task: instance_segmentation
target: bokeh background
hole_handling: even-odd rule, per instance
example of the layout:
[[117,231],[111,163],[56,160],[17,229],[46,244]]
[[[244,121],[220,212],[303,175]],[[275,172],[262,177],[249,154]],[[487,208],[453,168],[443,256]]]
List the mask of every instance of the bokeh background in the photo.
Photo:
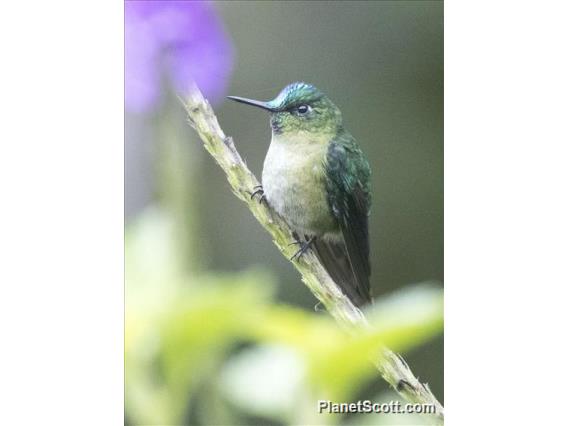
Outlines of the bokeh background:
[[[301,80],[318,85],[342,110],[345,124],[367,155],[373,171],[373,207],[370,219],[373,292],[377,301],[378,336],[403,353],[415,374],[428,384],[443,403],[443,342],[440,289],[443,281],[443,3],[426,1],[366,2],[125,2],[125,163],[126,267],[126,423],[139,424],[421,424],[423,418],[412,416],[316,416],[314,401],[332,395],[342,402],[370,399],[374,401],[396,399],[376,373],[358,361],[354,345],[333,346],[339,338],[334,324],[314,308],[316,302],[290,263],[284,259],[244,205],[233,196],[222,173],[187,124],[180,100],[193,78],[212,102],[222,127],[231,136],[252,170],[259,176],[270,139],[269,117],[260,110],[223,100],[229,94],[264,100],[273,98],[288,83]],[[328,362],[329,370],[314,372],[312,366]]]

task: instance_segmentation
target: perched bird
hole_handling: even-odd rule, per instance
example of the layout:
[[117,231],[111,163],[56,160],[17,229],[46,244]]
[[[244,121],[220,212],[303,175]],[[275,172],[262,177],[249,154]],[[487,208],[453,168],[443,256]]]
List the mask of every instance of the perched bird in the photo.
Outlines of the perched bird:
[[371,302],[368,219],[371,204],[369,164],[353,137],[343,126],[341,111],[325,94],[311,84],[296,82],[285,87],[275,99],[265,102],[233,96],[228,97],[233,100],[269,111],[272,137],[262,172],[262,187],[255,192],[285,219],[295,232],[296,243],[301,246],[294,257],[299,257],[309,249],[313,250],[332,278],[355,305],[360,307]]

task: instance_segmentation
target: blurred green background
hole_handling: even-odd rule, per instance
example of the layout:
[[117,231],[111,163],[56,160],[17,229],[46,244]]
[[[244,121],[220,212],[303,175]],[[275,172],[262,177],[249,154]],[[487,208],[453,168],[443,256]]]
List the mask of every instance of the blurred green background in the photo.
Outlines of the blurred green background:
[[[375,371],[359,358],[384,341],[403,352],[415,375],[428,382],[435,395],[443,402],[443,347],[440,286],[443,281],[443,2],[215,2],[213,3],[233,46],[234,61],[228,94],[270,100],[288,83],[299,80],[313,83],[327,93],[343,112],[344,122],[367,155],[373,171],[373,208],[370,219],[373,293],[378,302],[373,343],[361,349],[361,341],[344,342],[325,313],[314,311],[315,301],[290,263],[281,255],[244,205],[232,195],[224,176],[187,124],[184,112],[174,90],[164,81],[165,102],[153,114],[129,113],[125,114],[126,312],[126,422],[132,424],[417,424],[424,420],[413,416],[316,416],[314,401],[328,397],[344,402],[361,399],[382,400],[396,399]],[[214,105],[222,128],[234,138],[241,155],[258,177],[271,136],[266,113],[225,101]],[[275,393],[280,397],[272,400],[266,394]],[[438,284],[412,286],[426,281]]]

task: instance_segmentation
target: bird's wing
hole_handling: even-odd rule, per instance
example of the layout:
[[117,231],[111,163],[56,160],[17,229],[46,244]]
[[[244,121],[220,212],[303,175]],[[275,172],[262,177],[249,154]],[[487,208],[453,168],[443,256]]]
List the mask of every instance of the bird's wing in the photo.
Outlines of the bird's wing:
[[326,158],[325,167],[328,185],[327,190],[328,200],[332,213],[338,221],[342,237],[342,241],[337,242],[324,240],[316,240],[316,252],[332,277],[342,288],[345,293],[357,306],[361,306],[372,301],[370,290],[370,270],[369,251],[368,218],[371,203],[370,190],[370,166],[352,136],[345,132],[338,136],[330,143]]
[[334,281],[339,285],[343,292],[356,306],[361,307],[367,304],[371,301],[368,291],[363,291],[359,288],[349,260],[346,246],[344,241],[331,241],[319,238],[313,241],[312,248],[322,264]]

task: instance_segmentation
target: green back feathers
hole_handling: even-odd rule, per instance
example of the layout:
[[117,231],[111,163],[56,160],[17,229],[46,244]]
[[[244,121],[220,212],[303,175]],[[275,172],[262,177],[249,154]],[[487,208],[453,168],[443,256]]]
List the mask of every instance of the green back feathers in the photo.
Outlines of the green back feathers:
[[[360,306],[371,302],[370,283],[370,273],[368,220],[371,204],[370,181],[370,167],[364,155],[351,135],[345,131],[341,131],[329,144],[325,161],[326,189],[329,208],[338,222],[344,244],[337,245],[332,242],[318,244],[317,251],[320,259],[326,268],[354,303]],[[341,263],[342,255],[348,259],[349,267],[338,267]]]

